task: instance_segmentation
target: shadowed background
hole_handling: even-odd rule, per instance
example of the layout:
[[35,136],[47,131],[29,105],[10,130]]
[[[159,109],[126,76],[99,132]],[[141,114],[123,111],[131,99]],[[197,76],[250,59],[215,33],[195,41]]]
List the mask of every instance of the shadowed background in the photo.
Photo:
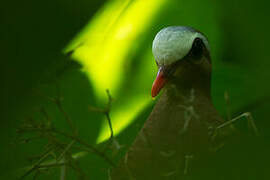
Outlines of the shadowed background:
[[[213,178],[226,179],[269,179],[269,155],[270,145],[268,140],[270,87],[269,58],[270,25],[268,21],[268,9],[269,3],[265,1],[226,1],[222,2],[210,0],[204,1],[198,1],[132,0],[128,1],[116,0],[107,1],[83,0],[54,1],[38,2],[30,1],[11,1],[3,3],[0,8],[0,18],[1,22],[0,35],[1,58],[0,67],[1,130],[0,135],[1,148],[0,175],[1,179],[15,179],[23,174],[23,169],[32,164],[26,159],[41,152],[47,141],[41,140],[20,144],[15,140],[18,135],[16,131],[24,119],[29,117],[40,118],[40,109],[46,109],[53,122],[57,128],[70,131],[63,116],[54,103],[50,102],[47,97],[55,97],[58,93],[63,99],[63,107],[74,123],[79,132],[79,137],[91,144],[98,144],[109,138],[110,133],[106,119],[102,113],[89,111],[88,106],[104,107],[107,101],[105,89],[109,89],[113,99],[111,116],[114,132],[119,143],[128,146],[131,142],[149,114],[154,103],[150,95],[150,90],[156,71],[155,63],[151,51],[152,41],[155,35],[161,28],[171,25],[182,25],[195,27],[204,33],[209,39],[212,52],[213,70],[212,93],[215,106],[226,119],[226,107],[228,107],[234,116],[250,110],[260,133],[260,138],[251,137],[240,144],[236,144],[234,149],[228,149],[233,155],[226,155],[219,159],[221,169],[213,169]],[[90,179],[108,179],[108,164],[90,152],[79,159],[80,166]],[[56,169],[50,173],[40,176],[40,179],[59,179],[60,170]],[[245,119],[236,124],[242,132],[248,133]],[[76,179],[75,173],[68,171],[67,179]],[[230,101],[227,106],[224,98],[224,92],[228,93]]]

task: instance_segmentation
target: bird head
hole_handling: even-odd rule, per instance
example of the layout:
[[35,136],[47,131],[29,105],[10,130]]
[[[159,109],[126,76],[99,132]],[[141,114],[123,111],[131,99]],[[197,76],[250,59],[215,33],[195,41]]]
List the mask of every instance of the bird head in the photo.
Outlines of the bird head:
[[157,76],[153,84],[151,93],[152,97],[157,96],[161,89],[168,83],[175,84],[173,85],[191,88],[200,88],[210,90],[211,66],[210,49],[207,38],[200,32],[192,28],[183,26],[170,26],[172,27],[167,27],[158,32],[153,41],[152,50],[156,63],[158,67],[158,71]]

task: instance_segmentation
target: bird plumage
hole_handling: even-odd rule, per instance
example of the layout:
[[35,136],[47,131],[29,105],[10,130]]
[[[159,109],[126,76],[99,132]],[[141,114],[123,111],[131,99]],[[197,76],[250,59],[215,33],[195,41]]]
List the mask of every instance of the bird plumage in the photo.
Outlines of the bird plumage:
[[[149,117],[130,148],[125,157],[119,164],[118,168],[114,169],[112,175],[113,179],[137,179],[141,180],[148,179],[173,179],[183,177],[185,174],[187,156],[193,156],[195,160],[199,162],[201,158],[208,154],[213,144],[212,134],[211,130],[224,122],[212,104],[210,92],[211,80],[211,61],[208,42],[205,36],[193,29],[188,27],[174,27],[163,28],[157,35],[153,43],[153,53],[156,59],[159,70],[158,76],[153,85],[152,95],[156,96],[163,87],[164,91],[160,97]],[[225,128],[221,133],[223,137],[229,131]],[[162,78],[162,88],[160,84]]]
[[194,39],[198,38],[202,39],[205,45],[209,52],[210,52],[210,47],[207,38],[200,32],[190,27],[182,26],[172,26],[164,28],[158,32],[153,41],[152,47],[152,51],[155,59],[158,64],[163,65],[169,65],[181,59],[188,54],[192,46]]

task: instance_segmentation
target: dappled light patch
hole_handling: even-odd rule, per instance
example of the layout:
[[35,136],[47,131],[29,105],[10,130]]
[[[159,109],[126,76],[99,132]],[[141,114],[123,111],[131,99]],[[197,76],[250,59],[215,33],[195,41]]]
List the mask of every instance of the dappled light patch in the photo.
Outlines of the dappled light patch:
[[[140,95],[136,94],[130,89],[126,88],[127,92],[131,92],[128,101],[124,100],[119,91],[124,80],[127,61],[130,62],[133,57],[131,52],[136,51],[136,40],[139,39],[149,26],[150,22],[161,9],[165,2],[164,0],[151,0],[147,1],[141,0],[136,1],[125,1],[125,4],[120,1],[109,1],[96,15],[89,23],[68,46],[65,50],[67,52],[72,52],[72,57],[83,65],[83,71],[85,71],[88,76],[89,80],[93,86],[95,95],[97,96],[101,104],[105,103],[106,97],[105,89],[109,89],[116,100],[122,102],[120,106],[114,106],[112,113],[112,122],[116,134],[118,133],[135,119],[136,115],[146,107],[151,102],[151,98],[147,89]],[[109,132],[105,123],[104,124],[97,142],[99,143],[109,137]],[[145,73],[144,79],[139,79],[140,75],[137,76],[138,81],[149,81],[150,85],[152,80],[151,73]],[[142,58],[144,59],[137,59],[138,62],[143,60],[151,62],[151,59]],[[142,69],[146,71],[151,71],[151,66]]]

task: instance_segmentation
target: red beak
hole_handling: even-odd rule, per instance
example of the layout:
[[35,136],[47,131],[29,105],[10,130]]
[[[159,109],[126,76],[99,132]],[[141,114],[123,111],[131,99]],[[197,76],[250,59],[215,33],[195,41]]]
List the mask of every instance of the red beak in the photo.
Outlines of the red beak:
[[157,74],[157,76],[152,86],[151,94],[153,98],[158,95],[158,94],[162,88],[163,88],[167,81],[166,77],[165,79],[164,73],[161,68],[160,68]]

